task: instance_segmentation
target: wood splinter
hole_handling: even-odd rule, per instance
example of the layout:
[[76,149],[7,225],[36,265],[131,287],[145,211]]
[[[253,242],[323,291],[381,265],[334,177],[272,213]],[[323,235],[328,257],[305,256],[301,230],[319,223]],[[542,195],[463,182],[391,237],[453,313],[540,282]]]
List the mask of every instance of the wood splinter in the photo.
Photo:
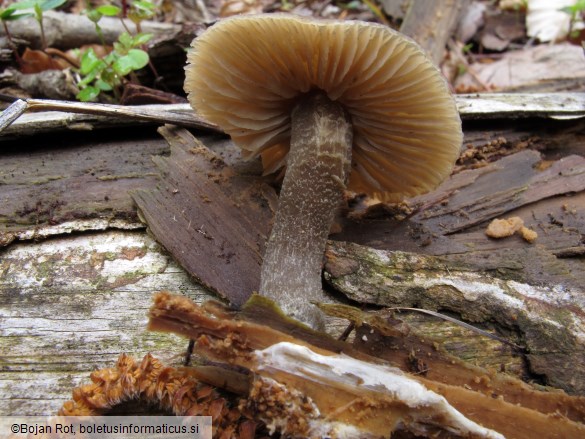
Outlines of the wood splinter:
[[[555,413],[546,413],[456,385],[441,383],[407,374],[375,358],[356,351],[351,345],[299,326],[282,316],[267,299],[254,296],[241,313],[236,313],[215,302],[209,302],[200,307],[184,297],[162,292],[155,295],[155,303],[150,312],[149,329],[176,333],[196,340],[196,352],[205,358],[224,366],[200,379],[214,386],[223,387],[227,381],[239,383],[246,399],[246,408],[254,412],[255,419],[263,421],[271,432],[279,432],[287,437],[346,437],[379,438],[389,437],[394,431],[405,431],[424,436],[448,433],[452,437],[483,438],[527,438],[553,431],[561,437],[578,437],[585,434],[585,426],[559,414],[570,411],[585,414],[585,401],[562,394],[557,400]],[[533,391],[533,397],[549,401],[555,394]],[[257,323],[259,314],[271,321],[270,326]],[[230,370],[229,381],[220,371]],[[250,383],[246,391],[241,385],[242,381]]]

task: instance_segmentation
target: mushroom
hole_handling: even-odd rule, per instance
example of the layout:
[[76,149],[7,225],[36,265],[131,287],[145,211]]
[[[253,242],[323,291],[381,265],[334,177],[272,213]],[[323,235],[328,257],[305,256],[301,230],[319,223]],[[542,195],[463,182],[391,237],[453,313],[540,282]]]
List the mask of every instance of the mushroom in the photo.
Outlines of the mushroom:
[[396,201],[432,190],[449,174],[459,153],[462,140],[461,122],[447,83],[416,43],[388,27],[372,23],[310,19],[283,14],[231,17],[217,23],[195,40],[188,55],[185,88],[191,105],[199,115],[223,128],[242,149],[245,159],[261,154],[266,174],[286,167],[273,228],[268,241],[261,273],[260,294],[275,300],[285,313],[315,328],[323,328],[323,318],[312,302],[326,301],[321,278],[324,249],[334,216],[343,199],[344,189],[372,195],[384,201]]

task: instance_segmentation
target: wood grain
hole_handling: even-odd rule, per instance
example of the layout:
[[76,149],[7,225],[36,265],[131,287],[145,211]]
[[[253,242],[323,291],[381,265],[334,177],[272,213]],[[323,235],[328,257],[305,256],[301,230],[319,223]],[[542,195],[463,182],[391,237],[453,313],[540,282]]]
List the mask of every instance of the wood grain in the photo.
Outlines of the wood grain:
[[101,233],[57,238],[37,243],[15,243],[0,253],[0,415],[54,415],[62,403],[70,398],[73,387],[89,380],[89,373],[95,369],[111,366],[123,351],[139,358],[150,351],[171,364],[178,364],[187,346],[187,341],[175,336],[146,331],[147,314],[154,291],[165,289],[181,292],[199,302],[210,297],[200,286],[193,282],[151,238],[140,232],[111,231]]

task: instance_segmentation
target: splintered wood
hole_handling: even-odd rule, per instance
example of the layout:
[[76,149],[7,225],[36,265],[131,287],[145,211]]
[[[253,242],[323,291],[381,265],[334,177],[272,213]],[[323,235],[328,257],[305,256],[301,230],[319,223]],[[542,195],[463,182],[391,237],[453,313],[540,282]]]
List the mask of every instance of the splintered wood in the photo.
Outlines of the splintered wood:
[[242,305],[254,290],[259,289],[260,267],[271,214],[270,205],[275,197],[273,190],[257,178],[238,175],[217,155],[212,152],[186,131],[166,127],[159,130],[171,145],[171,157],[157,157],[153,159],[161,174],[161,182],[155,189],[134,191],[133,196],[143,217],[156,238],[180,263],[183,267],[203,284],[237,306]]
[[[483,390],[470,390],[463,380],[457,381],[457,376],[468,376],[470,369],[460,373],[466,366],[454,362],[448,374],[453,383],[407,374],[376,357],[360,352],[350,345],[305,328],[279,315],[276,309],[264,299],[254,296],[241,313],[234,312],[217,303],[208,303],[200,307],[184,297],[162,292],[155,295],[155,303],[150,312],[149,329],[176,333],[196,340],[195,352],[229,373],[206,374],[203,380],[212,385],[221,387],[233,380],[247,400],[246,407],[273,432],[277,431],[288,437],[346,437],[379,438],[388,437],[394,431],[405,431],[420,435],[448,434],[452,437],[488,438],[578,437],[585,434],[585,425],[578,423],[585,418],[585,399],[558,392],[540,392],[514,379],[501,380],[497,394],[488,386]],[[477,371],[476,382],[489,380]],[[262,325],[260,316],[271,323],[271,327]],[[513,398],[513,394],[524,394],[522,398]],[[247,389],[240,384],[250,382]],[[531,401],[524,405],[522,399]]]
[[[434,310],[456,310],[468,322],[494,323],[500,328],[509,328],[507,339],[512,340],[519,335],[525,350],[524,355],[534,369],[546,373],[549,384],[580,394],[584,392],[585,371],[573,365],[585,363],[585,319],[585,300],[577,289],[571,289],[560,285],[534,286],[512,279],[501,278],[485,273],[479,273],[465,265],[456,265],[443,258],[409,253],[382,251],[350,243],[332,243],[326,253],[325,277],[328,283],[354,301],[388,307],[397,306],[411,306]],[[440,336],[436,327],[412,324],[413,330],[443,345],[450,343],[448,335]],[[465,357],[465,347],[473,341],[468,333],[462,346],[453,346],[454,354]],[[409,350],[401,347],[398,351],[389,348],[393,355],[408,355]],[[497,366],[507,363],[502,355]],[[377,350],[376,343],[372,341],[371,346]],[[496,352],[502,350],[495,347],[491,351]],[[476,345],[474,349],[481,349],[481,345]],[[403,344],[399,339],[398,346]]]
[[[482,337],[454,336],[453,324],[418,320],[413,326],[423,334],[428,334],[451,352],[490,367],[502,368],[518,377],[537,377],[543,382],[576,394],[584,392],[581,369],[576,370],[570,365],[583,361],[583,339],[579,314],[584,307],[579,291],[585,277],[576,255],[583,254],[582,229],[585,219],[585,210],[576,207],[585,199],[585,160],[574,153],[557,160],[543,160],[542,154],[525,148],[538,146],[544,137],[535,135],[527,142],[524,124],[515,135],[500,133],[487,147],[480,133],[469,133],[469,154],[457,172],[436,191],[409,201],[410,207],[398,215],[395,207],[380,205],[351,213],[334,239],[363,244],[370,248],[406,252],[376,259],[365,255],[363,247],[330,242],[327,254],[326,280],[333,289],[363,303],[374,303],[386,306],[418,306],[455,313],[468,322],[477,323],[526,346],[527,352],[516,352],[501,348],[499,342],[488,344]],[[162,132],[172,146],[171,156],[155,159],[161,170],[161,182],[156,188],[136,191],[135,198],[152,233],[190,274],[235,305],[242,304],[252,291],[257,290],[260,271],[260,258],[276,201],[274,191],[263,183],[262,178],[226,164],[213,152],[184,130],[166,127]],[[491,239],[484,234],[487,224],[496,217],[518,216],[538,237],[532,245],[516,235],[504,240]],[[423,270],[415,277],[400,260],[400,254],[415,260],[421,253],[441,256],[430,272]],[[578,153],[579,143],[560,127],[551,125],[563,143],[575,144]],[[377,281],[385,273],[391,273],[387,281],[393,288],[379,288]],[[531,292],[547,298],[545,302],[524,297]],[[501,301],[485,292],[499,292],[508,300]],[[491,305],[486,308],[477,305],[486,301]],[[340,250],[344,257],[332,258]],[[475,288],[471,293],[462,286]]]

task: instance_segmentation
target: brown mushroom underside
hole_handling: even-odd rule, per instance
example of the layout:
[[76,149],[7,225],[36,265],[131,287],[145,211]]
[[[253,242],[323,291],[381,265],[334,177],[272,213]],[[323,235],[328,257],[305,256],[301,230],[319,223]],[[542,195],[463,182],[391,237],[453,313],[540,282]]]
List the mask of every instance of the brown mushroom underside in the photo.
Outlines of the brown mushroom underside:
[[446,82],[417,44],[388,27],[372,23],[317,20],[282,14],[267,14],[256,16],[241,16],[220,21],[195,40],[188,58],[185,87],[192,105],[198,114],[222,127],[243,150],[246,157],[262,154],[266,173],[273,172],[286,165],[291,135],[291,111],[307,93],[319,90],[343,107],[350,116],[354,130],[351,174],[349,178],[349,190],[376,195],[387,201],[396,201],[406,196],[412,196],[432,190],[448,175],[459,153],[462,137],[460,118]]

